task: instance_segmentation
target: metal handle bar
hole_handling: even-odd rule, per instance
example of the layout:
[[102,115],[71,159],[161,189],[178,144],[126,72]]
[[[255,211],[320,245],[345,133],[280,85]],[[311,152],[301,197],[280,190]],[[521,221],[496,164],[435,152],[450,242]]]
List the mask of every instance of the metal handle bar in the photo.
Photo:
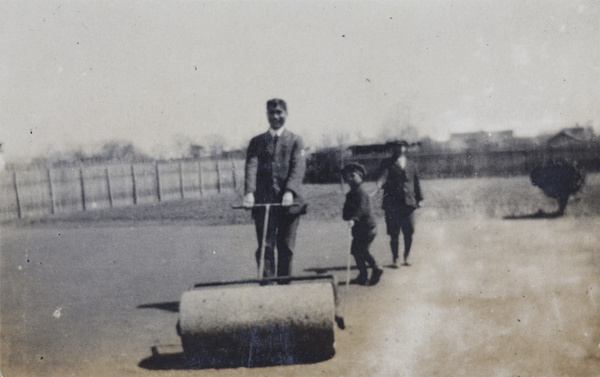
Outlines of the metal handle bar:
[[265,216],[263,224],[263,230],[259,261],[258,275],[258,279],[263,279],[265,252],[266,244],[267,230],[269,222],[269,217],[270,207],[275,206],[282,206],[287,207],[298,206],[299,204],[293,204],[285,206],[280,203],[259,203],[252,206],[254,207],[238,206],[232,206],[233,209],[245,209],[247,210],[256,207],[265,207]]
[[281,203],[257,203],[259,204],[255,204],[251,207],[247,207],[242,205],[232,205],[232,209],[251,209],[255,207],[265,207],[280,206],[289,207],[298,206],[301,204],[295,203],[288,205],[284,205]]

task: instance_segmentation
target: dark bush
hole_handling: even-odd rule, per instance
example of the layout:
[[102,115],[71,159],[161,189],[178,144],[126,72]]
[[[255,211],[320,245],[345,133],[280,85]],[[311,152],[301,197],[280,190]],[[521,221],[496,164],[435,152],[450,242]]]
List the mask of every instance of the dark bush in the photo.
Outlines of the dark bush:
[[585,180],[585,176],[575,164],[562,159],[551,160],[540,166],[535,167],[531,173],[530,178],[533,185],[540,188],[547,196],[557,200],[559,207],[557,214],[562,215],[567,205],[569,196],[579,192],[583,187]]
[[306,172],[304,181],[307,183],[334,183],[340,181],[341,161],[339,150],[331,150],[327,149],[327,150],[318,151],[308,156],[306,164]]

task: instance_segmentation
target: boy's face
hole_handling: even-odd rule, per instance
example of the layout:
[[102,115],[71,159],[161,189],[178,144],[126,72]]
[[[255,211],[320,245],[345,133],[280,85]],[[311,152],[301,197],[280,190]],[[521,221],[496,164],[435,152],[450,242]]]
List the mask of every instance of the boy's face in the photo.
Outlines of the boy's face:
[[352,186],[353,185],[357,185],[361,183],[362,179],[359,173],[355,171],[351,171],[353,172],[347,172],[344,174],[344,178],[345,182]]
[[268,119],[270,126],[273,130],[278,130],[284,125],[287,114],[286,110],[279,105],[267,108],[267,113]]

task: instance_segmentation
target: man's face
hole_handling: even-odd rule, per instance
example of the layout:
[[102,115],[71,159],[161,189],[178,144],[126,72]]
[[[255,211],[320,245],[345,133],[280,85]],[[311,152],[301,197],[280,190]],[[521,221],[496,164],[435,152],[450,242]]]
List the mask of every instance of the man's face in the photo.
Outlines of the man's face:
[[268,108],[267,111],[268,120],[271,128],[275,130],[279,129],[284,125],[287,113],[280,105],[276,105],[278,106]]

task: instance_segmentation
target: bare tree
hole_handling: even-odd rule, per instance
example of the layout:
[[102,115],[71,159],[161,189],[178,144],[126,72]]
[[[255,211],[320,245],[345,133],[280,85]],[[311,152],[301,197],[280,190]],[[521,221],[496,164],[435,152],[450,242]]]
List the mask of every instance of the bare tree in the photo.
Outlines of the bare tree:
[[207,148],[210,156],[217,157],[221,155],[225,149],[226,145],[227,145],[226,140],[223,135],[217,134],[210,134],[203,137],[203,141],[201,144]]
[[419,134],[418,130],[412,123],[410,106],[401,103],[397,103],[390,115],[383,121],[379,135],[379,139],[383,141],[397,140],[401,139],[409,141],[414,141],[418,140]]
[[182,134],[174,134],[172,141],[172,149],[169,154],[171,158],[182,158],[191,157],[190,152],[190,146],[194,143],[193,139],[186,135]]
[[331,135],[333,134],[325,133],[327,134],[323,134],[321,140],[321,146],[324,148],[329,148],[333,146],[334,146],[334,137]]

